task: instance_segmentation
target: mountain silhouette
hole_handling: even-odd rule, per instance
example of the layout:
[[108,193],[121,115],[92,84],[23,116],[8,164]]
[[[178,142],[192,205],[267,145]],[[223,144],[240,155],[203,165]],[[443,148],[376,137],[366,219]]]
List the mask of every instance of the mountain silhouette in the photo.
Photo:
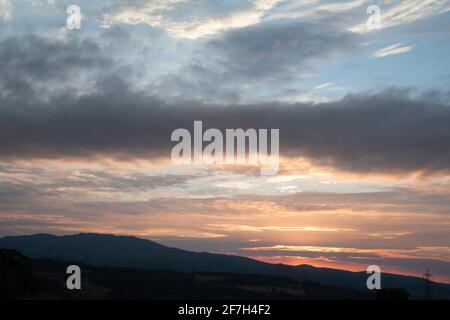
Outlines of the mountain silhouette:
[[[8,236],[0,239],[0,248],[15,249],[30,257],[45,257],[65,261],[74,261],[99,267],[120,268],[131,268],[169,270],[191,273],[198,272],[235,273],[286,277],[298,281],[310,281],[330,285],[344,287],[367,292],[366,281],[368,275],[364,272],[355,272],[326,268],[316,268],[308,265],[292,266],[266,263],[244,257],[200,252],[193,252],[165,246],[152,241],[130,236],[121,236],[83,233],[74,235],[57,236],[48,234],[41,234],[22,236]],[[382,288],[401,288],[409,292],[412,298],[423,298],[425,283],[422,278],[382,273]],[[439,299],[450,299],[450,284],[431,283],[432,297]]]
[[[67,275],[65,271],[69,262],[46,258],[30,258],[13,249],[0,249],[0,300],[18,300],[22,299],[43,300],[61,300],[112,300],[117,299],[148,300],[188,300],[233,299],[246,300],[250,299],[273,300],[343,300],[372,300],[376,298],[372,293],[363,292],[348,288],[324,285],[308,281],[300,282],[289,278],[273,276],[230,273],[201,273],[197,272],[189,273],[170,270],[100,267],[77,263],[82,271],[82,290],[67,290],[66,283]],[[383,298],[390,300],[395,299],[400,295],[386,292]],[[403,292],[407,299],[407,294]]]

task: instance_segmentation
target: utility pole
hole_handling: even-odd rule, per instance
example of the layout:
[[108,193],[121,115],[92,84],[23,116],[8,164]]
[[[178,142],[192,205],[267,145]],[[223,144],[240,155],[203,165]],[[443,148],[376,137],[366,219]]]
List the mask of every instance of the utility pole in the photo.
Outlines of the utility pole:
[[432,275],[429,271],[429,269],[427,269],[425,274],[423,274],[423,278],[425,281],[425,299],[427,300],[431,300],[431,281],[433,280],[433,276]]

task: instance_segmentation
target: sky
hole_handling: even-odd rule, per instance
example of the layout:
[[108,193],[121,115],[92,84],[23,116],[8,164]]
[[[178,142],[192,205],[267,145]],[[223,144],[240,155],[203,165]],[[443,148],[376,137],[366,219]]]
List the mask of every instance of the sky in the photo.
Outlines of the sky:
[[[361,270],[376,263],[383,271],[421,276],[429,268],[435,280],[450,283],[450,7],[450,0],[358,0],[352,1],[298,0],[178,0],[130,1],[0,0],[0,236],[41,233],[66,234],[91,232],[133,235],[183,249],[247,256],[267,262]],[[263,176],[255,165],[175,165],[171,160],[171,133],[180,127],[192,130],[194,120],[202,120],[204,128],[280,129],[280,167],[277,175]],[[79,5],[81,16],[80,29],[71,30],[66,27],[68,5]],[[379,10],[379,20],[374,19],[374,8]]]

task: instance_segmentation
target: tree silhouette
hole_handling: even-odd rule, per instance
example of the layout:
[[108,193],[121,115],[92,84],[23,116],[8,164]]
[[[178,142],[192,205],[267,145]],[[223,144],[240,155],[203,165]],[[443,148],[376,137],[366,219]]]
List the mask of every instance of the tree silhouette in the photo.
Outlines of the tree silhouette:
[[4,300],[7,299],[23,299],[31,296],[36,288],[36,278],[34,274],[27,264],[27,258],[19,252],[15,250],[4,249],[0,249],[0,299]]

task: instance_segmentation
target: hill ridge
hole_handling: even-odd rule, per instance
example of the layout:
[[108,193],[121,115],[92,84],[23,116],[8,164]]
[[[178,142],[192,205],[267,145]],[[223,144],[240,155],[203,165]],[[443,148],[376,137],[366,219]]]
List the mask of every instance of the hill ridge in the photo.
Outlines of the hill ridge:
[[[241,256],[202,252],[194,252],[166,246],[150,240],[134,236],[118,235],[99,233],[79,233],[68,235],[36,234],[21,236],[8,236],[0,238],[0,248],[15,249],[30,257],[45,257],[67,261],[75,261],[102,267],[120,267],[173,270],[184,272],[229,272],[278,276],[288,277],[300,281],[308,280],[330,285],[336,285],[359,290],[367,290],[366,285],[367,274],[363,272],[355,272],[344,270],[328,268],[318,268],[308,265],[291,266],[283,264],[272,264]],[[382,283],[384,287],[400,287],[410,292],[413,297],[420,297],[423,289],[423,279],[417,277],[382,273]],[[450,285],[438,283],[432,283],[434,294],[439,297],[450,299]]]

